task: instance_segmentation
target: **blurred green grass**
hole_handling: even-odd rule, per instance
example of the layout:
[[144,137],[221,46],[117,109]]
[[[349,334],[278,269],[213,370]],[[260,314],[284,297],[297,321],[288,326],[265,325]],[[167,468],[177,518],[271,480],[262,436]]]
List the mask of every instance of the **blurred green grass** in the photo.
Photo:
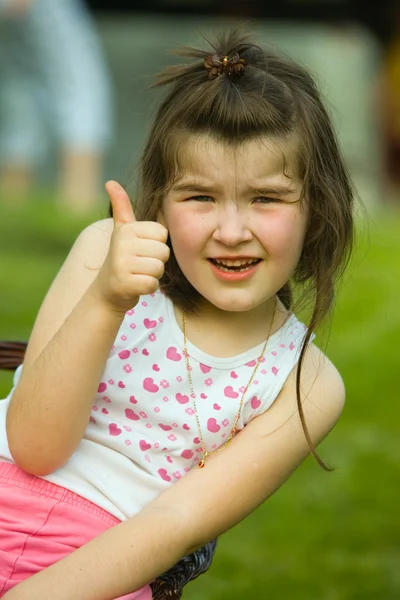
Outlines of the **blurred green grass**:
[[[330,330],[327,353],[342,373],[347,389],[347,404],[340,423],[320,448],[321,457],[336,468],[333,473],[325,473],[309,458],[286,485],[248,518],[220,539],[217,554],[210,572],[185,588],[185,599],[192,600],[262,599],[267,598],[306,600],[396,600],[400,597],[400,519],[398,513],[400,470],[399,342],[400,332],[400,213],[377,211],[368,225],[361,227],[355,256],[340,291],[338,304]],[[91,221],[106,216],[107,206],[100,207],[98,214],[85,218],[70,218],[50,202],[37,199],[24,208],[2,207],[0,226],[0,339],[27,339],[42,298],[79,231]],[[11,386],[11,374],[1,373],[0,378],[0,397],[4,397]]]

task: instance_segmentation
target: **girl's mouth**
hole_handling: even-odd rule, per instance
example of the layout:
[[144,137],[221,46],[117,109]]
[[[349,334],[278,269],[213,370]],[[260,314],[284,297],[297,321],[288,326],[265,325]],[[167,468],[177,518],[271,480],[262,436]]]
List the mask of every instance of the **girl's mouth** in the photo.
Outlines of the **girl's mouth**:
[[262,260],[257,258],[251,259],[239,259],[235,260],[221,259],[214,259],[210,258],[209,261],[216,267],[221,271],[227,273],[233,273],[235,272],[240,273],[248,271]]

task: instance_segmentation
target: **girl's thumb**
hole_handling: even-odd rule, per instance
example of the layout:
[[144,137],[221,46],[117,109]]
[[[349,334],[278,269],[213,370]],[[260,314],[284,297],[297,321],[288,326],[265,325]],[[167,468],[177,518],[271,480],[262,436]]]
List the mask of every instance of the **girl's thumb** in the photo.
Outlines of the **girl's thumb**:
[[114,222],[114,226],[126,223],[135,222],[136,220],[132,205],[128,195],[124,188],[117,182],[113,180],[106,182],[105,187],[111,202]]

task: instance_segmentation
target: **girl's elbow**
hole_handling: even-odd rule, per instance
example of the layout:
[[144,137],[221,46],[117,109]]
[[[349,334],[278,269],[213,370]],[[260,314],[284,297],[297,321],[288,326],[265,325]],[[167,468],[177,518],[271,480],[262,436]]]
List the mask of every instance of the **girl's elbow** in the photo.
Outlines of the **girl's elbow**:
[[48,448],[35,448],[33,444],[29,444],[22,433],[13,433],[12,427],[7,432],[9,451],[14,462],[20,469],[29,474],[37,476],[45,476],[51,474],[64,464],[68,459],[68,457],[62,457],[56,452]]
[[15,421],[7,418],[6,427],[7,440],[10,453],[15,464],[21,469],[27,473],[37,476],[45,476],[51,474],[65,464],[72,454],[74,449],[67,447],[64,440],[46,439],[45,435],[38,436],[37,432],[24,428],[19,427]]
[[55,460],[49,461],[40,456],[37,456],[33,453],[22,448],[14,447],[9,444],[10,453],[15,465],[28,474],[36,476],[45,476],[50,474],[60,467],[53,462]]

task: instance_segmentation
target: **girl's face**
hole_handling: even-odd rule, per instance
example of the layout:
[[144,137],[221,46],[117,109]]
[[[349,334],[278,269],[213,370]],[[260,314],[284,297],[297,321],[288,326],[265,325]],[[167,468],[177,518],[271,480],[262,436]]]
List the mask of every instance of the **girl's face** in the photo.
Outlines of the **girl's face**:
[[208,303],[224,311],[248,311],[266,303],[291,277],[301,255],[307,222],[307,208],[299,201],[302,185],[289,173],[284,174],[284,162],[282,148],[267,139],[252,140],[233,147],[205,136],[197,137],[192,136],[180,151],[181,177],[172,186],[165,198],[159,220],[167,227],[176,259],[185,277]]

